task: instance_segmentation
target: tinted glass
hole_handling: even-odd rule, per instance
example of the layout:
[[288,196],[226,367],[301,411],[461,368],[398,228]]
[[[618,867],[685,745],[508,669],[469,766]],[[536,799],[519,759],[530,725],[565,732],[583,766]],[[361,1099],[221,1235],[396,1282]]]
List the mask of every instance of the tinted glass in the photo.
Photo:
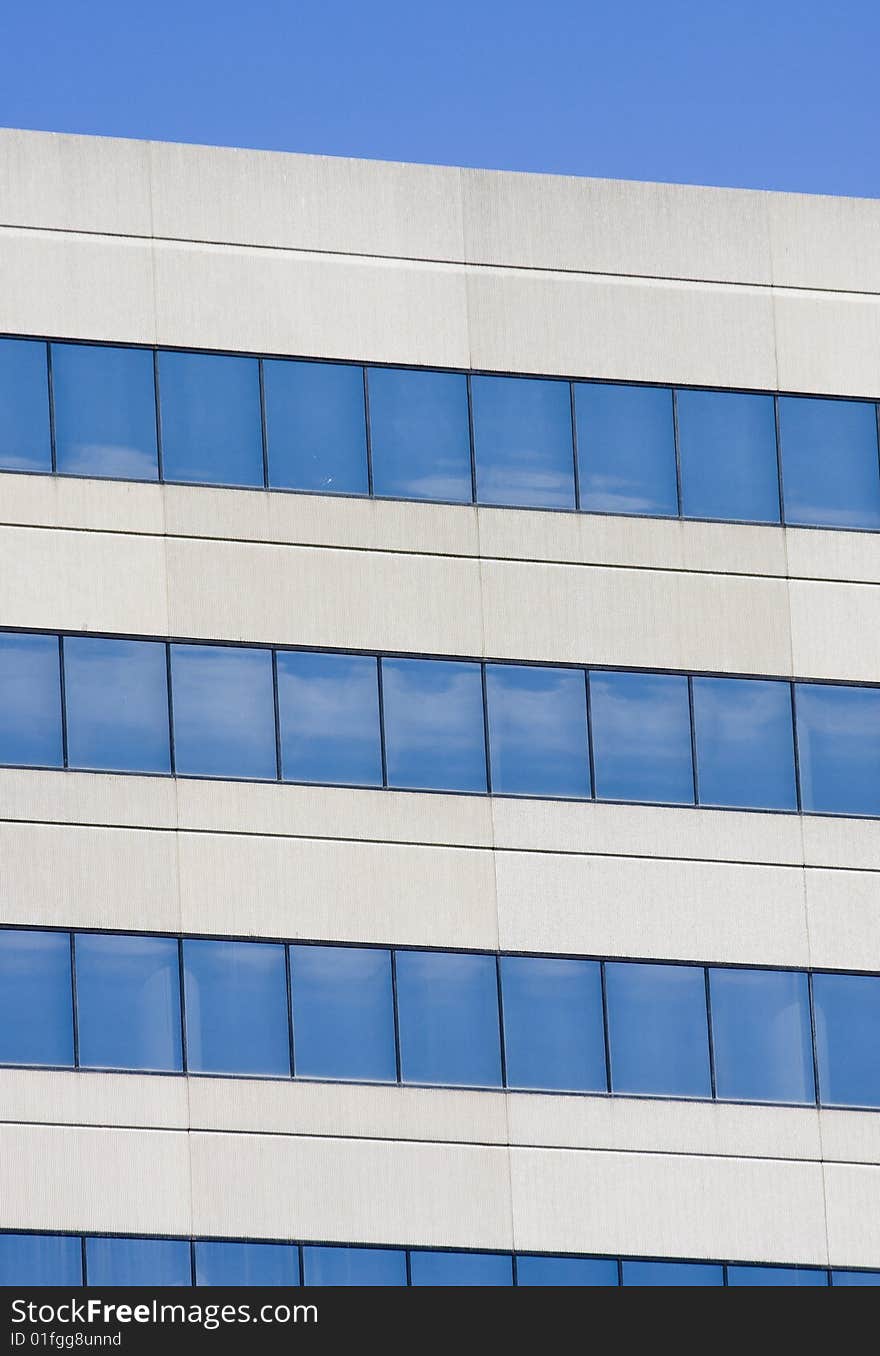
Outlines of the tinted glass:
[[512,1258],[508,1255],[485,1253],[443,1252],[413,1250],[410,1255],[411,1271],[411,1282],[413,1286],[511,1286],[513,1282],[512,1275]]
[[182,1062],[178,945],[173,938],[80,934],[75,938],[79,1050],[80,1064],[87,1067],[159,1070],[181,1070]]
[[780,681],[697,677],[692,680],[699,797],[700,804],[790,810],[797,810],[791,685]]
[[88,1286],[188,1286],[192,1285],[190,1245],[186,1240],[176,1240],[144,1238],[91,1238],[86,1238],[86,1278]]
[[0,933],[0,1064],[73,1066],[73,1048],[70,943],[68,934],[4,929]]
[[81,1242],[80,1237],[0,1233],[0,1286],[80,1286],[82,1282]]
[[243,1243],[219,1241],[196,1241],[195,1247],[196,1284],[200,1286],[299,1286],[299,1258],[297,1245],[268,1243]]
[[820,1098],[824,1104],[880,1107],[880,977],[834,974],[814,974],[813,985]]
[[361,367],[339,364],[265,359],[262,365],[266,414],[269,484],[274,487],[326,493],[367,494],[368,486],[363,375]]
[[498,793],[587,798],[590,794],[585,675],[582,671],[528,666],[489,664],[486,669],[487,696],[493,791]]
[[704,970],[700,967],[655,964],[609,963],[605,967],[611,1066],[611,1089],[617,1092],[642,1093],[688,1097],[709,1097],[711,1093]]
[[11,339],[0,339],[0,465],[3,469],[48,472],[52,469],[50,436],[46,344],[38,341]]
[[574,385],[581,509],[595,512],[673,516],[678,514],[672,397],[669,389],[607,384],[578,383]]
[[517,1286],[618,1286],[618,1265],[616,1260],[569,1257],[554,1257],[517,1255]]
[[681,476],[682,512],[687,517],[778,523],[780,514],[774,402],[773,396],[715,391],[679,390],[676,395]]
[[738,1100],[804,1103],[815,1101],[810,1013],[807,975],[795,972],[716,968],[709,971],[717,1097]]
[[61,767],[63,760],[59,650],[57,637],[0,633],[0,764],[12,765]]
[[858,1271],[834,1270],[831,1274],[833,1286],[880,1286],[880,1271]]
[[880,815],[880,690],[855,687],[801,683],[795,685],[798,748],[802,803],[804,810],[855,815]]
[[285,948],[280,944],[199,940],[187,940],[183,943],[188,1067],[191,1071],[289,1076],[290,1071]]
[[593,672],[589,675],[596,796],[614,800],[678,803],[693,803],[694,796],[689,708],[687,679],[683,676],[616,672]]
[[456,1085],[501,1086],[501,1068],[496,968],[493,956],[401,951],[396,956],[397,995],[399,1020],[402,1075],[403,1081]]
[[788,523],[861,528],[880,528],[880,472],[875,405],[864,402],[793,397],[779,397],[779,412],[785,518]]
[[407,788],[485,792],[487,787],[481,671],[477,663],[411,659],[382,659],[382,670],[388,785]]
[[175,765],[177,772],[186,775],[275,779],[277,774],[272,664],[271,651],[220,646],[171,645]]
[[396,1069],[391,962],[389,950],[333,946],[294,946],[290,947],[294,1040],[294,1064],[297,1075],[358,1080],[396,1081]]
[[622,1265],[622,1283],[626,1286],[678,1286],[683,1287],[706,1286],[720,1286],[724,1284],[723,1267],[717,1264],[679,1262],[673,1261],[626,1261]]
[[303,1278],[305,1286],[403,1286],[407,1285],[406,1268],[406,1255],[404,1250],[349,1247],[303,1247]]
[[158,479],[158,467],[153,352],[145,349],[69,344],[52,344],[53,397],[55,417],[56,463],[59,473],[143,480]]
[[573,508],[575,503],[570,391],[568,382],[516,377],[473,376],[472,389],[477,501],[486,504]]
[[502,993],[507,1082],[509,1087],[582,1091],[606,1091],[606,1075],[600,965],[594,962],[556,958],[505,956],[501,958]]
[[467,385],[465,374],[373,368],[368,371],[373,489],[375,494],[403,498],[471,502],[472,494]]
[[71,767],[168,773],[170,769],[169,711],[165,644],[150,642],[110,640],[90,637],[65,637],[64,645],[65,696],[67,717],[68,761]]
[[730,1265],[728,1269],[728,1286],[828,1286],[828,1273],[823,1269],[793,1268],[778,1266]]
[[282,775],[290,781],[362,785],[382,785],[382,768],[378,694],[377,659],[367,656],[279,651],[277,659]]
[[260,486],[264,483],[260,398],[259,365],[255,358],[199,353],[159,352],[159,383],[161,418],[163,474],[166,480],[227,485]]

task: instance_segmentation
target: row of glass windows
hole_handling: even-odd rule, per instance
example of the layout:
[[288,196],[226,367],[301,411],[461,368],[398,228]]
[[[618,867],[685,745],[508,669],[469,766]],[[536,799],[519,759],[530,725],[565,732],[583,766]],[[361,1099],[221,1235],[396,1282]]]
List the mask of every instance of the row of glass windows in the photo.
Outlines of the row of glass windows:
[[356,1081],[705,1098],[740,1101],[880,1107],[880,976],[667,963],[254,941],[5,928],[0,931],[0,1064]]
[[880,470],[877,405],[869,401],[669,388],[307,361],[6,338],[0,341],[0,468],[82,475],[515,506],[865,529],[880,529]]
[[0,764],[238,778],[511,795],[582,798],[880,816],[880,688],[863,686],[514,664],[103,638],[0,632]]
[[766,1286],[880,1285],[880,1272],[777,1265],[707,1263],[586,1256],[525,1254],[286,1243],[0,1233],[0,1286],[409,1286]]

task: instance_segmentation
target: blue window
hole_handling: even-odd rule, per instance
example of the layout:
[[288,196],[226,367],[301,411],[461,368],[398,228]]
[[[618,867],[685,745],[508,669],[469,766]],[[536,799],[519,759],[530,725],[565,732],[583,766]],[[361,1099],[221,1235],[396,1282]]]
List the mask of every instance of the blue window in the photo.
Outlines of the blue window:
[[195,1246],[195,1260],[196,1282],[197,1286],[298,1286],[300,1282],[298,1248],[292,1244],[215,1241],[196,1241]]
[[277,661],[282,773],[285,780],[331,784],[382,785],[382,770],[377,659],[343,654],[278,651]]
[[798,750],[803,808],[808,811],[854,815],[880,815],[880,690],[850,686],[797,683],[795,687]]
[[772,396],[718,391],[679,390],[676,395],[681,479],[682,512],[685,517],[776,523],[780,518],[779,490],[774,403]]
[[875,405],[865,402],[797,397],[779,397],[780,439],[785,517],[786,523],[871,529],[880,527],[880,469]]
[[815,1100],[808,980],[805,973],[764,970],[710,968],[709,976],[717,1097],[736,1100],[805,1103]]
[[699,798],[701,804],[796,811],[797,807],[791,686],[783,681],[697,677],[693,679],[693,698]]
[[672,675],[595,671],[589,675],[596,792],[597,797],[614,800],[677,803],[694,803],[694,793],[687,677]]
[[552,1257],[554,1256],[517,1255],[517,1286],[618,1286],[618,1261],[608,1258]]
[[0,634],[0,764],[11,765],[60,767],[63,762],[59,650],[57,636]]
[[705,978],[702,967],[668,964],[630,963],[606,963],[606,982],[612,1090],[616,1092],[708,1098],[711,1094]]
[[45,343],[31,340],[0,339],[0,468],[49,473],[52,468],[48,395],[47,348]]
[[478,663],[416,659],[382,659],[382,668],[388,785],[401,788],[485,792],[487,784],[481,671]]
[[188,1286],[192,1285],[190,1243],[183,1240],[143,1238],[110,1238],[88,1237],[86,1241],[86,1281],[89,1287],[108,1286]]
[[477,499],[478,503],[521,506],[574,508],[575,500],[570,388],[568,382],[516,377],[473,376],[472,391]]
[[591,793],[588,750],[585,676],[582,671],[531,666],[491,664],[486,667],[487,697],[493,792],[507,794],[588,798]]
[[464,374],[398,369],[370,368],[368,374],[373,490],[376,495],[470,503],[472,496],[467,380]]
[[157,433],[153,355],[152,350],[62,343],[52,345],[52,372],[57,470],[62,473],[98,477],[111,477],[139,480],[158,479]]
[[674,517],[678,512],[672,395],[670,389],[594,383],[576,383],[574,387],[577,437],[580,503],[582,511]]
[[413,1286],[512,1286],[512,1257],[502,1254],[430,1251],[413,1250],[410,1255],[411,1269],[411,1282]]
[[846,1286],[880,1286],[880,1271],[833,1270],[831,1274],[833,1287]]
[[303,1246],[303,1277],[305,1286],[403,1286],[407,1285],[406,1268],[406,1255],[403,1249],[384,1249],[363,1247]]
[[813,985],[820,1099],[822,1103],[831,1105],[880,1107],[880,978],[872,976],[820,973],[813,976]]
[[85,1067],[174,1071],[182,1069],[181,1023],[178,944],[176,939],[142,936],[78,934],[75,939],[78,1030],[80,1064]]
[[323,493],[367,494],[368,486],[363,368],[343,364],[265,359],[263,365],[269,483],[271,487]]
[[720,1286],[724,1284],[723,1267],[717,1264],[670,1261],[635,1261],[625,1260],[622,1265],[622,1282],[624,1286],[675,1286],[684,1287],[707,1286]]
[[396,1081],[396,1071],[391,956],[388,950],[337,946],[294,945],[290,949],[295,1071],[300,1076],[379,1081]]
[[75,1236],[2,1233],[0,1237],[0,1287],[23,1286],[82,1286],[82,1260],[81,1239]]
[[290,1076],[289,1033],[285,949],[281,944],[187,939],[183,943],[187,1053],[187,1068],[194,1072]]
[[823,1269],[777,1266],[743,1265],[729,1265],[728,1270],[728,1286],[828,1286],[828,1272]]
[[506,956],[501,958],[502,998],[507,1080],[509,1087],[579,1091],[607,1091],[600,965],[596,962],[557,958]]
[[73,1066],[73,1046],[70,942],[68,933],[2,929],[0,933],[0,1064]]
[[227,355],[162,351],[159,355],[159,379],[163,472],[165,480],[232,486],[262,486],[264,482],[259,371],[258,359]]
[[66,637],[64,643],[65,698],[67,718],[68,762],[71,767],[165,773],[170,771],[170,751],[166,648],[163,643],[101,639],[90,637]]
[[493,956],[429,952],[401,951],[396,956],[397,989],[402,1073],[403,1080],[418,1083],[481,1086],[501,1086],[501,1067],[496,964]]
[[175,760],[176,771],[184,775],[275,779],[277,772],[272,664],[271,650],[204,645],[171,645],[171,657]]

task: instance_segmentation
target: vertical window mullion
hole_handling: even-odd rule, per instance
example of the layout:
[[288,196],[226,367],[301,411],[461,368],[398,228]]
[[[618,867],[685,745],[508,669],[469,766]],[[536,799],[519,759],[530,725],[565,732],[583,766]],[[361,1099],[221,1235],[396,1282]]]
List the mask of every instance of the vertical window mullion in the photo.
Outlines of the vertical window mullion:
[[185,979],[184,950],[184,937],[178,937],[178,958],[179,992],[181,1039],[182,1070],[185,1074],[188,1069],[187,1029],[186,1014]]
[[279,701],[278,667],[277,660],[277,651],[273,648],[271,652],[272,679],[274,711],[275,745],[276,771],[276,781],[283,780],[282,765],[281,731]]
[[263,487],[269,489],[268,441],[263,357],[259,357],[257,361],[258,365],[258,378],[263,469]]
[[797,814],[802,813],[802,796],[797,718],[795,684],[792,680],[789,684],[790,691],[792,724],[792,739],[794,763],[796,800]]
[[396,949],[392,948],[390,952],[391,962],[391,972],[395,1055],[396,1077],[397,1084],[402,1084],[402,1072],[401,1051],[398,998]]
[[285,943],[286,978],[287,988],[287,1003],[289,1044],[290,1074],[293,1079],[296,1075],[293,1020],[292,983],[291,960],[291,949],[289,943]]
[[716,1071],[715,1065],[714,1036],[712,1022],[711,992],[710,985],[709,969],[707,965],[704,969],[704,976],[706,1003],[707,1036],[709,1059],[711,1096],[713,1100],[717,1100]]
[[694,705],[693,686],[693,677],[689,673],[687,680],[692,768],[694,805],[700,805],[699,782]]
[[60,705],[62,749],[62,762],[65,769],[69,767],[68,754],[68,740],[64,651],[64,641],[63,636],[59,634],[58,639],[59,671]]
[[54,392],[52,357],[52,344],[47,341],[46,346],[47,376],[47,388],[51,468],[53,474],[57,472],[57,461]]
[[815,1089],[814,1096],[815,1104],[820,1107],[822,1103],[820,1080],[820,1076],[815,1015],[815,1007],[813,977],[813,971],[809,970],[807,974],[808,986],[808,996],[812,1053],[812,1063]]
[[472,376],[469,371],[466,376],[469,433],[471,478],[471,487],[472,503],[478,503],[477,490],[475,435],[473,411]]
[[676,483],[677,517],[682,518],[682,506],[683,502],[682,493],[681,463],[679,429],[677,390],[673,386],[671,390],[672,416],[673,420],[673,441],[675,465]]
[[75,947],[75,935],[72,931],[69,935],[71,983],[73,1048],[74,1068],[78,1069],[80,1065],[79,1052],[79,1033],[77,987]]
[[172,680],[171,649],[171,642],[166,642],[165,648],[166,652],[166,675],[168,710],[170,766],[172,776],[176,774],[175,741]]
[[782,446],[779,401],[778,393],[773,395],[776,445],[779,506],[779,523],[784,526],[786,521],[785,512],[784,480]]
[[506,1088],[508,1084],[504,1026],[504,1010],[502,986],[501,957],[497,952],[495,957],[496,967],[496,975],[498,1022],[500,1049],[501,1073],[501,1087]]
[[605,960],[599,961],[602,1003],[603,1027],[606,1079],[606,1092],[610,1094],[612,1090],[612,1080],[608,1007],[606,981],[606,965]]
[[382,788],[388,788],[386,737],[383,677],[383,663],[381,655],[376,657],[377,673],[379,722],[380,747],[382,778]]
[[482,700],[483,726],[486,775],[486,784],[487,794],[492,795],[492,779],[489,725],[488,700],[487,691],[486,663],[481,661],[480,665]]
[[164,471],[162,437],[162,425],[160,399],[159,372],[159,356],[158,349],[153,349],[153,373],[156,431],[157,460],[158,464],[157,469],[159,483],[164,483]]
[[587,734],[588,748],[590,788],[591,799],[595,800],[597,796],[593,742],[593,727],[591,701],[590,671],[585,669],[584,674],[586,697]]
[[372,440],[369,395],[368,368],[365,363],[363,371],[364,409],[366,446],[368,496],[374,495],[372,453]]
[[574,485],[575,511],[580,511],[580,495],[577,426],[575,404],[575,393],[574,382],[569,382],[572,440],[573,467],[574,473]]

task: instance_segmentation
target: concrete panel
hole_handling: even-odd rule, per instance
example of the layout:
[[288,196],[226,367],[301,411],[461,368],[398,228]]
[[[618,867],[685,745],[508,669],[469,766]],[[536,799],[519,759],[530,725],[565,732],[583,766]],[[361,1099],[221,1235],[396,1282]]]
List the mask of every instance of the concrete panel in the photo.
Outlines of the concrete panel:
[[827,867],[838,867],[848,870],[863,869],[876,872],[880,863],[880,820],[813,815],[806,815],[801,818],[804,860],[808,866]]
[[60,476],[4,473],[0,501],[0,518],[4,525],[157,535],[161,535],[165,529],[164,487],[154,484]]
[[198,1081],[177,1077],[101,1072],[67,1071],[2,1068],[0,1078],[4,1121],[38,1125],[117,1127],[121,1129],[186,1130],[190,1123],[189,1094]]
[[880,1117],[876,1110],[858,1111],[835,1109],[822,1109],[819,1113],[819,1128],[823,1159],[830,1163],[855,1163],[880,1164]]
[[101,773],[20,770],[9,768],[0,772],[0,819],[15,823],[34,821],[49,823],[141,827],[167,829],[176,827],[178,783],[171,778],[127,776]]
[[784,391],[876,397],[880,394],[880,297],[862,295],[775,291],[772,296],[776,330],[779,389]]
[[880,261],[876,247],[880,215],[876,199],[778,193],[762,194],[765,201],[772,259],[772,282],[779,287],[808,287],[829,289],[833,291],[880,292]]
[[789,528],[784,533],[788,562],[788,573],[794,578],[876,584],[880,583],[880,534],[842,530],[829,531]]
[[5,128],[0,130],[0,225],[147,236],[151,233],[151,204],[149,168],[149,142],[18,130]]
[[824,1166],[824,1174],[827,1216],[828,1250],[832,1266],[852,1266],[880,1269],[880,1166],[829,1163]]
[[874,586],[792,580],[790,586],[792,667],[795,675],[803,677],[876,682],[880,671],[880,589]]
[[815,967],[880,971],[880,872],[847,870],[807,870],[805,874],[807,914],[811,963]]

